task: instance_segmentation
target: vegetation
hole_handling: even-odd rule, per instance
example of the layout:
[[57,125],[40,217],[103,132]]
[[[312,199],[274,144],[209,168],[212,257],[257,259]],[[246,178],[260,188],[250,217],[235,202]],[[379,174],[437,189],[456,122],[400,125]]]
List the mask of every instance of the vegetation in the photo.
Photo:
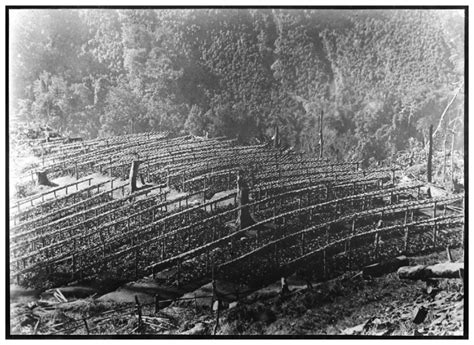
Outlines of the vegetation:
[[[156,130],[179,133],[186,131],[199,135],[236,137],[244,143],[268,139],[278,125],[283,144],[298,151],[317,152],[319,147],[319,113],[324,112],[324,141],[327,154],[340,159],[385,160],[416,142],[422,145],[426,140],[429,124],[442,124],[436,138],[440,150],[446,133],[463,131],[463,89],[440,122],[441,114],[463,81],[464,67],[464,39],[463,12],[450,10],[360,10],[186,9],[127,10],[41,9],[41,10],[11,10],[10,51],[11,117],[18,121],[50,126],[60,132],[90,138]],[[463,148],[462,135],[457,135],[455,148]]]
[[[461,336],[463,331],[464,304],[462,282],[452,279],[442,279],[436,287],[429,289],[424,281],[399,280],[394,272],[381,277],[364,279],[353,270],[338,278],[318,284],[311,289],[298,285],[290,285],[291,293],[285,298],[280,297],[280,284],[275,284],[246,296],[241,296],[235,308],[221,310],[220,323],[215,335],[282,335],[308,336],[315,335],[335,336],[346,335],[393,336]],[[177,301],[155,312],[153,303],[142,307],[142,314],[147,317],[140,333],[138,329],[138,319],[134,303],[120,303],[89,298],[71,300],[67,303],[59,303],[54,300],[42,300],[31,303],[31,298],[23,297],[12,304],[12,333],[30,335],[34,333],[38,335],[64,334],[77,335],[97,335],[113,335],[140,334],[151,337],[155,335],[190,335],[190,331],[200,325],[201,331],[195,335],[212,336],[217,317],[210,307],[210,303],[190,301]],[[445,252],[419,257],[409,257],[413,264],[429,264],[446,260]],[[420,304],[430,309],[423,323],[416,325],[413,321]],[[462,250],[456,250],[452,253],[457,257],[463,256]],[[83,318],[87,320],[88,330],[83,322]],[[192,292],[201,297],[203,292]]]

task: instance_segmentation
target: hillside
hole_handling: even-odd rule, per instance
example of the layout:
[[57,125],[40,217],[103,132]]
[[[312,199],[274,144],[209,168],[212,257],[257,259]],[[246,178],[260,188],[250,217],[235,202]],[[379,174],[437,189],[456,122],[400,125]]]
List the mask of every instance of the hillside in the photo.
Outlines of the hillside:
[[[133,332],[184,332],[200,319],[205,329],[192,330],[207,334],[215,316],[207,310],[215,299],[227,304],[240,300],[235,310],[223,311],[219,334],[301,334],[307,315],[303,311],[326,306],[338,311],[349,303],[353,319],[347,323],[339,314],[340,326],[332,330],[326,317],[308,333],[314,334],[342,334],[342,327],[360,321],[363,313],[360,307],[376,289],[383,294],[385,288],[398,299],[406,292],[413,301],[399,307],[406,310],[420,294],[420,283],[404,283],[393,276],[372,280],[357,278],[357,271],[372,263],[384,262],[402,254],[411,257],[439,252],[448,246],[461,249],[454,256],[463,260],[464,193],[450,193],[434,185],[408,179],[398,168],[363,169],[360,161],[338,162],[293,153],[278,146],[278,142],[243,146],[233,139],[186,136],[173,136],[168,133],[150,133],[111,137],[67,143],[60,139],[50,143],[39,138],[30,148],[31,153],[42,158],[36,167],[23,167],[26,179],[33,177],[33,195],[10,201],[10,280],[12,333],[81,334],[87,329],[81,318],[86,317],[91,334]],[[439,297],[442,309],[460,300],[459,281],[440,283]],[[285,276],[294,291],[281,302],[272,283]],[[255,315],[267,309],[280,320],[265,326]],[[116,311],[130,309],[141,312],[148,325],[140,322],[138,330],[129,311],[115,315]],[[461,328],[454,320],[448,334],[460,334]],[[115,321],[98,323],[106,310]],[[294,319],[292,327],[283,326],[288,318]],[[314,289],[304,290],[309,281]]]
[[464,270],[466,222],[466,163],[465,44],[468,8],[386,8],[380,9],[274,8],[12,8],[7,8],[9,52],[8,148],[9,152],[8,249],[8,336],[205,336],[351,337],[356,336],[465,336]]
[[[164,131],[236,138],[240,143],[251,144],[268,139],[278,125],[282,144],[299,152],[318,153],[322,142],[327,153],[339,160],[362,160],[364,166],[383,161],[393,165],[400,150],[412,151],[414,145],[426,145],[429,125],[436,127],[435,143],[437,150],[463,151],[464,83],[464,14],[462,10],[402,10],[250,9],[160,9],[153,10],[79,9],[44,9],[27,11],[11,11],[11,54],[18,58],[11,61],[11,118],[20,123],[48,126],[61,133],[93,139],[99,136],[139,133],[147,131]],[[325,117],[321,127],[318,119],[322,112]],[[322,128],[323,141],[318,137]]]

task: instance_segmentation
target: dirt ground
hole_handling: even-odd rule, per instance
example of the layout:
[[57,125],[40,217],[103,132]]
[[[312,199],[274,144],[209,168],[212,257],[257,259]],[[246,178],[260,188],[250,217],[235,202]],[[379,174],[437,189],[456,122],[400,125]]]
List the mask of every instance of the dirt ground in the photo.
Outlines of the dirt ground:
[[[463,335],[464,297],[461,279],[440,279],[432,287],[421,281],[400,280],[395,272],[378,278],[365,279],[357,272],[347,272],[344,276],[319,284],[314,283],[312,290],[297,280],[288,279],[290,294],[284,297],[280,295],[279,281],[241,298],[237,303],[226,300],[220,313],[219,325],[216,329],[216,312],[212,307],[212,297],[198,301],[192,297],[210,295],[213,289],[207,284],[186,294],[176,291],[168,291],[150,282],[129,283],[106,295],[75,299],[71,298],[67,303],[59,303],[53,299],[41,300],[16,296],[16,300],[11,305],[11,332],[15,334],[87,334],[83,321],[73,330],[75,323],[68,322],[86,317],[90,334],[100,335],[111,334],[146,334],[151,336],[169,334],[208,335],[254,335],[362,335],[386,336]],[[410,264],[429,264],[446,261],[446,254],[442,252],[435,254],[410,258]],[[143,319],[140,328],[134,308],[135,295],[140,297]],[[160,311],[155,313],[153,296],[159,290],[163,300],[159,304]],[[427,310],[426,316],[420,324],[413,323],[421,307]],[[454,260],[462,260],[462,250],[452,250]],[[219,281],[221,291],[231,291],[234,287]],[[178,296],[189,297],[186,301],[170,301]]]

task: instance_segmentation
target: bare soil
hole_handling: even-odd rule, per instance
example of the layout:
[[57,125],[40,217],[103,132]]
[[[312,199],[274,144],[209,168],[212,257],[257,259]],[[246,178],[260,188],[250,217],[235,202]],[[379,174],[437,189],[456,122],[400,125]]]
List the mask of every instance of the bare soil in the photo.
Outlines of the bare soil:
[[[290,294],[284,297],[280,296],[280,286],[278,282],[240,298],[239,303],[232,303],[232,297],[225,301],[216,335],[363,335],[384,336],[463,335],[464,297],[461,279],[441,279],[428,286],[426,282],[400,280],[395,272],[378,278],[365,279],[357,272],[348,272],[343,276],[321,284],[313,283],[313,290],[294,279],[289,279]],[[159,312],[155,314],[153,296],[159,291],[161,300],[184,295],[182,291],[166,289],[149,281],[142,281],[138,283],[130,283],[107,295],[72,300],[65,303],[36,301],[33,305],[31,298],[22,299],[17,297],[11,305],[11,333],[16,334],[33,334],[36,326],[36,334],[88,334],[82,321],[73,329],[75,323],[66,323],[86,316],[90,334],[100,335],[117,334],[145,334],[149,335],[182,334],[213,335],[217,314],[212,309],[209,297],[200,301],[193,296],[207,296],[213,291],[209,283],[185,295],[188,301],[161,301]],[[429,264],[446,261],[446,254],[442,252],[435,254],[410,258],[410,264]],[[134,296],[138,295],[142,306],[143,326],[138,328],[138,319],[134,310]],[[421,307],[426,308],[427,314],[422,323],[414,324],[414,318]],[[222,293],[232,291],[236,287],[219,281],[218,288]],[[454,260],[462,261],[462,250],[452,250]]]

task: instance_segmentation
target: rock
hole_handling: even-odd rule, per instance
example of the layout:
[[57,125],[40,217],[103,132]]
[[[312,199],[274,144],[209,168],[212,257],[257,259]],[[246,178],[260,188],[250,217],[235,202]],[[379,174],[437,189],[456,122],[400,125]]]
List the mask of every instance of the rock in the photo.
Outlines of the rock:
[[347,335],[355,335],[359,334],[363,331],[366,324],[367,323],[363,323],[356,326],[349,328],[346,329],[342,331],[342,334]]
[[420,330],[415,329],[414,332],[414,334],[412,335],[417,336],[421,336],[425,335],[424,330],[425,329],[418,329]]
[[30,302],[27,304],[28,308],[32,309],[38,306],[38,303],[34,301]]
[[181,333],[183,335],[202,335],[206,333],[206,328],[204,324],[205,323],[197,323],[195,326],[190,329],[186,331]]
[[229,309],[232,309],[238,306],[240,304],[236,301],[234,302],[229,303]]

